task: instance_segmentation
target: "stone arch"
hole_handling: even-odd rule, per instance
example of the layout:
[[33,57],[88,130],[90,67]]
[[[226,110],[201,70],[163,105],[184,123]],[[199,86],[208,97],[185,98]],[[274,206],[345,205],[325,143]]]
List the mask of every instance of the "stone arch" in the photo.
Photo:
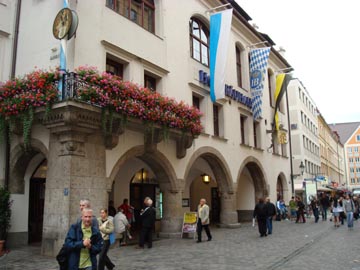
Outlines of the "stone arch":
[[[288,190],[289,191],[288,185],[286,181],[286,177],[284,173],[283,172],[279,173],[279,174],[277,178],[276,187],[276,196],[277,198],[279,194],[280,196],[281,194],[281,196],[283,200],[284,198],[285,202],[289,201],[288,194],[289,194]],[[281,187],[282,190],[280,195],[279,192],[279,190],[277,190]]]
[[239,169],[237,179],[237,199],[236,206],[237,208],[239,221],[248,221],[252,219],[252,215],[253,209],[258,198],[265,197],[269,195],[269,187],[268,183],[266,179],[265,171],[261,163],[255,157],[249,156],[244,160]]
[[109,188],[115,180],[122,166],[126,166],[126,161],[133,159],[139,159],[152,169],[155,175],[158,184],[162,193],[163,202],[162,209],[163,209],[161,223],[160,235],[166,237],[178,236],[181,229],[183,214],[181,203],[182,195],[180,191],[181,190],[182,182],[177,176],[173,167],[165,155],[156,150],[151,152],[146,152],[144,146],[135,146],[122,155],[116,163],[113,168],[109,178]]
[[255,197],[259,198],[260,197],[264,197],[269,195],[269,186],[267,181],[266,180],[265,171],[261,163],[256,158],[252,157],[247,157],[243,162],[240,168],[238,173],[237,182],[239,182],[242,173],[245,168],[247,168],[248,169],[253,181],[255,190]]
[[221,153],[217,150],[211,147],[206,146],[200,148],[194,152],[189,161],[185,170],[184,179],[187,179],[190,171],[196,160],[201,157],[202,158],[209,163],[213,170],[215,178],[219,181],[218,183],[221,187],[222,192],[233,194],[234,192],[233,183],[229,167],[225,159]]
[[47,159],[48,157],[48,150],[46,146],[39,140],[32,138],[31,141],[31,148],[25,152],[23,143],[17,145],[11,150],[10,167],[10,176],[9,189],[11,193],[18,194],[24,194],[25,190],[25,186],[24,177],[29,163],[36,155],[40,153]]
[[155,171],[156,171],[156,175],[159,183],[170,183],[170,189],[174,191],[179,191],[179,185],[175,171],[173,167],[169,161],[161,152],[155,151],[150,153],[145,151],[144,146],[137,146],[132,148],[122,155],[116,163],[113,168],[109,177],[108,189],[110,189],[112,184],[115,180],[118,172],[125,162],[129,159],[133,158],[137,158],[141,160],[145,163]]
[[217,185],[219,189],[220,213],[219,212],[220,224],[227,226],[233,226],[237,221],[237,214],[235,210],[234,204],[235,200],[233,183],[231,173],[228,165],[223,155],[217,150],[209,146],[205,146],[200,148],[194,152],[190,159],[188,163],[184,174],[184,178],[186,182],[186,187],[190,187],[189,181],[194,181],[189,176],[196,163],[200,158],[207,162],[210,167],[213,174],[216,180]]

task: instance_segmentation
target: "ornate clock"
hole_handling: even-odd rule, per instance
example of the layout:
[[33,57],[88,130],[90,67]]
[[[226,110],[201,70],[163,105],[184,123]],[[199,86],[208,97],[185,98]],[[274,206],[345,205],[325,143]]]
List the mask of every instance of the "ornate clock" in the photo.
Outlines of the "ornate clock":
[[73,17],[72,12],[69,8],[62,8],[64,9],[60,10],[55,18],[53,25],[53,34],[56,39],[61,39],[65,38],[69,31],[72,24]]

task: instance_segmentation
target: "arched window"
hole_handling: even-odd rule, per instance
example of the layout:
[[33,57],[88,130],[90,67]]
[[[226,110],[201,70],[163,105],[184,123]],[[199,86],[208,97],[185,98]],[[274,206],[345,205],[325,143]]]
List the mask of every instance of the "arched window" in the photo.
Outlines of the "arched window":
[[207,66],[209,65],[209,31],[205,25],[202,22],[195,18],[191,18],[190,23],[190,37],[191,57],[194,59]]
[[237,78],[237,82],[239,87],[243,87],[242,68],[242,63],[241,58],[242,52],[243,50],[238,46],[236,46],[236,66]]

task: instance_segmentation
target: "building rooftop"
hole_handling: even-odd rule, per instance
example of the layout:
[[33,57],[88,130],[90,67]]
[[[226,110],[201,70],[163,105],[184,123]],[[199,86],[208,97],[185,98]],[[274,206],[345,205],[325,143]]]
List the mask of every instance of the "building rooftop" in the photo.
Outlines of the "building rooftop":
[[351,122],[347,123],[339,123],[329,124],[329,127],[340,136],[340,140],[343,145],[346,143],[346,142],[355,131],[360,125],[360,122]]

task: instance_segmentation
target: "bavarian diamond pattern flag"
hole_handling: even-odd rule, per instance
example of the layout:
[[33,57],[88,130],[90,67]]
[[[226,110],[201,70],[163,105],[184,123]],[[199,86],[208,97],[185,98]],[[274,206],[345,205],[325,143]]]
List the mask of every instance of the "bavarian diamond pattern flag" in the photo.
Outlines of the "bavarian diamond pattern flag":
[[265,48],[258,48],[250,50],[250,85],[252,101],[252,109],[254,121],[261,117],[262,113],[262,98],[265,78],[267,66],[267,62],[269,57],[271,47],[267,47]]

